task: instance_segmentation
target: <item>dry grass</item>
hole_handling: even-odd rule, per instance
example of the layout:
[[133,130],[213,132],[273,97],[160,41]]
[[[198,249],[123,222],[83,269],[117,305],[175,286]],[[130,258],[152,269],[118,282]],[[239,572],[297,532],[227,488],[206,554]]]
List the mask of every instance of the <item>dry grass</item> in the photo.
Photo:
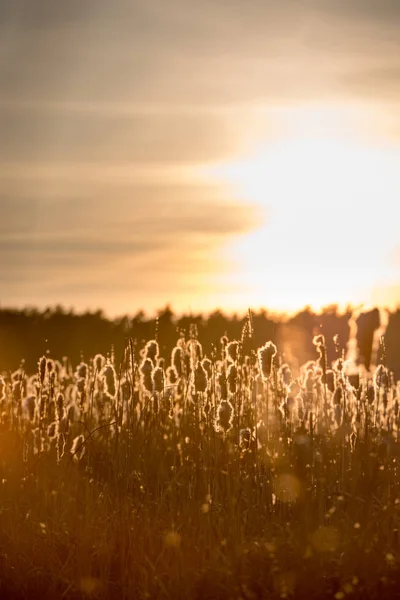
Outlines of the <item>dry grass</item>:
[[258,353],[252,344],[250,322],[235,345],[223,339],[210,357],[204,357],[194,330],[188,339],[180,338],[171,357],[161,357],[157,342],[150,340],[141,351],[130,339],[121,362],[99,356],[72,371],[68,365],[42,357],[36,374],[29,376],[21,369],[5,377],[0,386],[1,410],[0,449],[0,598],[161,598],[185,599],[330,598],[376,598],[393,596],[399,583],[399,520],[400,516],[399,437],[399,391],[384,365],[377,367],[374,376],[358,371],[338,357],[329,370],[322,335],[315,339],[316,359],[294,374],[270,344]]

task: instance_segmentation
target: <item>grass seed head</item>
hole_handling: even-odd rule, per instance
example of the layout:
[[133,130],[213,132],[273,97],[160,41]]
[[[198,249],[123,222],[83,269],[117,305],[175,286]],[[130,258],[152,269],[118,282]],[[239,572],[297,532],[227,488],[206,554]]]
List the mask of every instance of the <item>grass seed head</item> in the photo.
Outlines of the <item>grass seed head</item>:
[[46,373],[47,359],[44,355],[39,360],[38,367],[39,371],[39,375],[40,383],[42,386],[44,383]]
[[152,379],[153,387],[154,392],[159,392],[159,393],[163,392],[164,388],[164,372],[162,368],[160,366],[156,366],[153,370],[151,375]]
[[77,367],[75,372],[75,376],[77,379],[82,378],[86,380],[88,377],[88,372],[89,372],[87,363],[81,362]]
[[226,400],[228,396],[228,390],[226,377],[224,372],[218,373],[217,380],[220,390],[220,396],[222,400]]
[[156,363],[159,355],[159,346],[157,341],[155,340],[151,340],[146,343],[145,348],[144,347],[145,352],[144,354],[145,358],[149,358],[153,363]]
[[233,421],[234,414],[234,410],[232,404],[227,400],[221,400],[218,406],[217,411],[217,418],[216,427],[218,431],[222,431],[226,433],[231,429]]
[[250,428],[245,428],[240,430],[239,435],[239,446],[242,450],[246,450],[249,448],[252,437],[252,433]]
[[58,434],[58,423],[55,421],[54,421],[48,426],[47,431],[47,435],[49,438],[50,439],[55,439]]
[[277,353],[277,349],[275,345],[269,340],[265,345],[259,348],[258,351],[259,364],[261,373],[264,380],[266,380],[270,377],[273,359]]
[[139,372],[140,370],[140,378],[142,385],[146,391],[152,393],[153,389],[152,373],[154,368],[154,365],[151,359],[147,357],[148,358],[144,358],[140,365]]
[[77,389],[80,394],[82,394],[85,392],[86,380],[85,378],[81,377],[77,380],[76,385]]
[[227,378],[228,390],[231,395],[233,395],[236,393],[237,383],[238,373],[237,368],[235,364],[231,363],[228,368],[227,373]]
[[284,363],[279,367],[278,372],[278,378],[282,383],[285,386],[289,386],[292,380],[292,373],[290,368],[288,364]]
[[178,379],[178,375],[176,369],[172,366],[171,366],[167,368],[166,373],[167,381],[168,385],[174,385],[177,383]]
[[182,367],[183,351],[181,347],[177,345],[173,348],[171,356],[171,364],[173,368],[174,368],[176,372],[178,377],[182,377]]
[[101,375],[104,384],[104,388],[106,393],[113,398],[115,398],[117,392],[116,383],[116,373],[113,365],[109,363],[104,366]]
[[317,335],[313,337],[313,342],[319,355],[317,363],[324,373],[323,378],[325,375],[327,364],[326,350],[325,337],[322,335]]
[[373,381],[376,388],[388,388],[390,379],[389,378],[389,374],[387,369],[381,364],[379,364],[376,368],[376,369],[373,376]]
[[192,378],[194,390],[197,393],[202,393],[207,390],[208,382],[208,378],[207,373],[200,361],[198,361],[196,366],[193,372]]
[[206,357],[201,361],[201,363],[207,374],[208,379],[211,379],[212,375],[212,364],[211,360]]
[[190,367],[193,372],[197,363],[197,362],[202,360],[203,355],[203,351],[202,346],[198,340],[193,338],[194,339],[190,339],[187,345],[189,351],[190,359]]
[[57,396],[56,403],[58,418],[60,419],[63,417],[64,413],[64,408],[65,402],[64,395],[61,393],[60,392]]
[[94,367],[96,372],[99,374],[102,370],[106,363],[106,358],[101,354],[96,354],[93,360]]
[[238,358],[239,348],[239,342],[237,341],[232,341],[227,344],[225,349],[226,353],[226,360],[229,362],[234,363],[236,362]]

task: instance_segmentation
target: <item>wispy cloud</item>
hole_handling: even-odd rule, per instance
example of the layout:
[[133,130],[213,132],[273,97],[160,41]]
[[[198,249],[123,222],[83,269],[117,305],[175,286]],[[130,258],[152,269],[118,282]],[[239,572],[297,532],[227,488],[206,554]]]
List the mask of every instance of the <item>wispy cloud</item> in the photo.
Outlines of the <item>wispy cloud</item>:
[[197,191],[197,197],[185,203],[179,200],[180,189],[171,188],[163,198],[159,190],[145,187],[135,190],[141,201],[116,197],[112,200],[81,200],[37,201],[33,205],[28,200],[16,202],[2,200],[6,216],[1,225],[0,256],[0,279],[8,281],[7,296],[10,301],[22,296],[27,302],[38,302],[38,298],[53,298],[58,295],[72,304],[85,289],[87,293],[107,296],[111,287],[116,293],[125,290],[127,297],[139,291],[143,294],[158,289],[161,297],[173,299],[174,293],[184,290],[188,293],[201,286],[224,265],[217,249],[233,236],[246,232],[261,221],[255,211],[232,203],[219,203],[206,196],[211,191],[205,186]]
[[219,115],[205,114],[174,114],[163,113],[126,115],[116,110],[114,115],[92,110],[82,111],[64,110],[55,115],[47,110],[33,112],[28,109],[22,110],[11,107],[7,111],[4,107],[0,114],[0,129],[2,133],[2,142],[0,150],[0,160],[19,161],[84,162],[133,163],[140,164],[165,162],[181,164],[213,160],[228,156],[239,146],[237,128],[234,122],[229,123]]
[[33,100],[87,103],[182,104],[211,105],[215,103],[230,105],[263,98],[266,103],[272,97],[298,97],[320,93],[324,83],[332,91],[337,84],[337,77],[356,66],[361,72],[372,63],[398,61],[398,38],[399,10],[396,2],[309,0],[300,3],[259,0],[245,5],[239,0],[228,3],[211,0],[202,2],[173,0],[163,9],[158,1],[144,0],[111,4],[102,0],[53,4],[46,0],[33,3],[26,0],[3,0],[1,26],[3,60],[0,67],[1,89],[10,100],[28,96]]

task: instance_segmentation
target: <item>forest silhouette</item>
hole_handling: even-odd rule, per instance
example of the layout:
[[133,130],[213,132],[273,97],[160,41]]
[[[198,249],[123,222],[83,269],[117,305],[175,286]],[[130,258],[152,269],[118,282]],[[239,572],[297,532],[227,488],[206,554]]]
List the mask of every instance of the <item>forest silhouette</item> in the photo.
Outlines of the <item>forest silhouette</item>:
[[[140,310],[133,316],[124,316],[114,319],[108,319],[101,310],[80,313],[58,306],[41,311],[32,308],[22,309],[0,308],[0,370],[4,372],[13,371],[23,363],[26,372],[31,373],[36,371],[38,357],[44,355],[60,360],[67,356],[73,365],[98,353],[114,353],[117,365],[129,339],[133,340],[138,348],[148,339],[157,338],[162,352],[165,356],[170,353],[180,335],[189,336],[194,327],[202,340],[205,353],[210,357],[224,334],[231,340],[240,338],[248,315],[229,315],[217,310],[207,315],[197,314],[175,315],[169,306],[159,310],[156,317],[150,317]],[[342,314],[334,304],[317,314],[308,307],[289,317],[280,316],[263,309],[253,313],[254,334],[252,343],[257,347],[269,340],[275,343],[286,361],[291,362],[292,357],[299,364],[315,358],[315,348],[312,342],[313,336],[321,333],[325,336],[329,361],[347,353],[349,340],[351,336],[351,321],[356,325],[357,363],[370,368],[373,339],[382,324],[378,308],[355,315],[349,306]],[[395,380],[400,379],[400,308],[388,314],[387,326],[384,331],[384,345],[376,359],[385,362],[387,367],[394,373]]]

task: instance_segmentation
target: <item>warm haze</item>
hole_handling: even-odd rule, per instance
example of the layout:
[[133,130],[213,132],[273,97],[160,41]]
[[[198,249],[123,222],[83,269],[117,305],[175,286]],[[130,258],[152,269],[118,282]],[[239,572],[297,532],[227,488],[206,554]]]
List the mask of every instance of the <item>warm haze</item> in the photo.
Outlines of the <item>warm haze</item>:
[[60,303],[80,309],[102,307],[111,315],[143,308],[151,311],[169,302],[175,310],[243,309],[262,305],[279,310],[294,310],[308,303],[315,307],[335,302],[396,304],[400,299],[400,201],[400,82],[400,5],[396,2],[309,0],[302,2],[188,0],[115,2],[97,1],[0,0],[0,207],[2,305],[46,305]]

